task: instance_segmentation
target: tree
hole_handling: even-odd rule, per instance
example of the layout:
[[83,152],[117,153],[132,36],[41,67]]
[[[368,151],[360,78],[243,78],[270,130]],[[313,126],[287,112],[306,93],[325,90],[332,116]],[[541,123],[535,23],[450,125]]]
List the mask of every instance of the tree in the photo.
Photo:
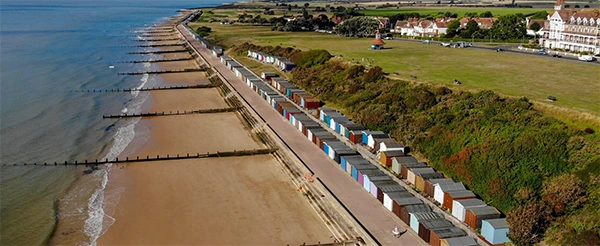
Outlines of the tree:
[[495,38],[503,40],[510,39],[517,39],[525,36],[526,32],[526,27],[524,22],[524,18],[521,18],[521,16],[511,14],[511,15],[500,16],[491,29],[495,37]]
[[355,17],[345,21],[341,24],[336,27],[338,34],[346,36],[359,37],[373,36],[378,31],[379,21],[371,17],[366,17],[360,16],[362,17]]
[[480,29],[478,24],[475,20],[472,20],[468,21],[466,26],[464,30],[461,31],[460,36],[464,38],[470,38],[472,34],[473,34],[479,31]]
[[460,22],[457,20],[453,20],[449,22],[448,25],[446,32],[446,37],[451,38],[456,36],[460,27]]
[[479,17],[490,18],[494,17],[493,16],[493,13],[492,15],[491,11],[486,11],[479,15]]
[[308,7],[310,4],[309,3],[305,3],[304,6],[304,8],[308,8]]
[[536,22],[534,22],[534,23],[530,25],[530,29],[536,32],[537,32],[542,28],[540,24]]
[[542,239],[545,220],[544,222],[545,215],[541,206],[534,202],[528,204],[519,206],[515,208],[507,214],[507,222],[510,226],[509,235],[510,239],[517,245],[528,245],[537,243]]
[[563,174],[553,178],[544,182],[544,185],[542,195],[542,199],[546,205],[549,213],[555,216],[559,216],[563,214],[574,210],[587,201],[583,187],[583,182],[572,174]]
[[537,12],[530,16],[530,19],[535,20],[546,20],[547,18],[548,13],[545,11],[540,11],[538,12]]

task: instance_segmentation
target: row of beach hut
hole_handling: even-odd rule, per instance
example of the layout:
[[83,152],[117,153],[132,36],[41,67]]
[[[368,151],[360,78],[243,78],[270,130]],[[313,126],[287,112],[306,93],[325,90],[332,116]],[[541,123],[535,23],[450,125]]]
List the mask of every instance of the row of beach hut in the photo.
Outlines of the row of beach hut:
[[[445,219],[442,214],[435,212],[428,206],[363,157],[353,149],[342,142],[278,93],[275,90],[303,106],[307,104],[298,103],[295,99],[309,93],[299,91],[290,83],[278,77],[273,73],[262,73],[260,79],[232,58],[222,54],[219,59],[242,80],[276,110],[300,132],[339,165],[339,167],[357,182],[386,208],[397,216],[408,225],[425,241],[433,245],[477,245],[476,241],[465,232]],[[507,242],[508,225],[497,210],[480,200],[460,182],[454,182],[409,154],[409,147],[402,145],[383,132],[371,131],[352,121],[337,111],[327,108],[319,108],[318,118],[336,132],[355,143],[363,144],[378,152],[382,166],[390,167],[393,173],[406,180],[427,195],[434,198],[442,207],[450,210],[455,217],[475,229],[480,229],[484,238],[492,244],[501,244]]]
[[[508,227],[504,218],[500,218],[502,214],[495,208],[478,199],[472,191],[466,189],[462,182],[455,182],[436,171],[425,163],[419,161],[409,154],[410,148],[399,143],[388,135],[380,131],[371,131],[353,122],[336,110],[328,108],[319,108],[319,119],[352,142],[367,146],[379,156],[380,165],[390,168],[393,173],[413,185],[416,189],[433,198],[443,209],[447,209],[452,215],[474,229],[481,229],[485,239],[492,244],[499,244],[508,242]],[[422,216],[412,216],[416,221],[427,220],[433,216],[429,210]],[[416,222],[412,221],[411,227],[419,233]]]
[[283,71],[289,71],[296,67],[296,64],[295,64],[288,59],[283,57],[274,56],[263,52],[251,50],[248,50],[248,57],[250,57],[258,61],[265,63],[273,64],[274,65]]

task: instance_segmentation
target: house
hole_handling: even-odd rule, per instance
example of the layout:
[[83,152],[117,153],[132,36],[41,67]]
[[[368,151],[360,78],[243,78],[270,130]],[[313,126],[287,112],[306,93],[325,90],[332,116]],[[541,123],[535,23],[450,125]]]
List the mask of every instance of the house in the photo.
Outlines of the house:
[[450,210],[451,212],[453,209],[453,202],[457,200],[461,200],[468,199],[476,198],[476,196],[472,191],[468,190],[452,190],[454,191],[450,191],[444,192],[444,201],[442,205],[442,208],[446,208]]
[[390,150],[388,151],[383,151],[379,153],[380,159],[379,157],[380,164],[387,167],[392,166],[392,160],[394,157],[405,156],[406,154],[401,150]]
[[481,234],[485,239],[485,240],[494,245],[499,244],[505,243],[510,241],[508,237],[509,229],[508,225],[505,218],[500,219],[493,219],[483,220],[481,228]]
[[289,71],[296,67],[296,64],[295,64],[288,59],[286,58],[280,57],[276,57],[274,61],[274,64],[279,67],[282,71]]
[[375,166],[370,164],[352,165],[352,172],[351,174],[353,179],[355,179],[364,189],[364,181],[365,173],[368,173],[373,170],[378,170]]
[[435,190],[434,193],[434,200],[438,202],[439,204],[443,204],[444,200],[444,192],[446,192],[456,190],[466,190],[462,182],[454,182],[452,183],[438,183],[433,185]]
[[600,23],[600,10],[596,9],[572,10],[565,9],[565,0],[558,0],[554,7],[554,12],[549,14],[543,26],[543,34],[539,41],[542,47],[550,49],[556,48],[563,49],[570,51],[581,52],[589,52],[595,55],[600,55]]
[[379,22],[378,25],[378,29],[388,28],[390,27],[389,18],[385,17],[376,17],[375,19]]
[[486,207],[487,205],[486,203],[479,199],[473,198],[469,199],[459,200],[454,200],[453,202],[453,206],[452,215],[462,221],[465,221],[466,214],[466,210],[468,209],[480,207]]
[[447,27],[450,21],[455,20],[455,18],[438,18],[435,20],[430,20],[415,18],[410,18],[405,21],[397,21],[394,28],[390,31],[392,32],[399,33],[404,36],[423,37],[439,37],[445,35],[447,30]]
[[488,206],[484,207],[479,207],[467,209],[465,217],[465,223],[474,229],[480,229],[482,224],[482,221],[488,219],[495,219],[500,218],[501,215],[499,211],[495,208],[491,206]]
[[464,17],[459,20],[461,29],[462,28],[466,28],[468,22],[472,20],[474,20],[478,25],[480,29],[488,29],[492,27],[497,18],[493,18],[475,17]]
[[474,238],[468,236],[464,236],[462,237],[446,238],[441,240],[440,245],[443,246],[477,246],[479,245]]

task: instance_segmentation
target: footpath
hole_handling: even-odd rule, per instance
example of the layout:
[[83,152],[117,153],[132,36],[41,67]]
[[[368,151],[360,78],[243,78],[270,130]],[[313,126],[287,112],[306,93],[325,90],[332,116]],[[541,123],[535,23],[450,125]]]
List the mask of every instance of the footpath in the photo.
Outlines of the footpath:
[[[380,245],[428,245],[406,225],[391,212],[384,208],[379,201],[368,193],[333,161],[324,152],[320,150],[277,112],[221,62],[218,57],[212,55],[212,51],[203,47],[200,42],[194,39],[182,26],[178,24],[177,29],[206,62],[220,74],[226,83],[230,84],[248,103],[261,118],[285,143],[308,168],[314,173],[314,177],[319,179],[353,216],[371,235]],[[397,225],[401,231],[409,230],[399,238],[392,235],[392,230]]]

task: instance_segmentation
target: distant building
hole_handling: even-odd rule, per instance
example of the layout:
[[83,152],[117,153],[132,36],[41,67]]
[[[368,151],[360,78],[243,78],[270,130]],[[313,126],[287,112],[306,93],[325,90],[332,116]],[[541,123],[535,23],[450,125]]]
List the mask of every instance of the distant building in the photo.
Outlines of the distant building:
[[468,22],[472,20],[474,20],[478,25],[480,29],[488,29],[492,27],[494,23],[497,19],[496,18],[470,17],[463,17],[463,18],[459,20],[461,29],[462,28],[465,28]]
[[416,18],[410,18],[405,21],[397,21],[393,29],[390,30],[390,32],[399,33],[404,36],[423,37],[438,37],[446,34],[447,27],[450,21],[455,20],[455,18],[439,18],[435,20],[428,20]]
[[600,45],[599,41],[600,35],[600,11],[597,9],[588,9],[579,11],[574,9],[568,10],[564,8],[565,0],[558,0],[554,7],[554,12],[548,15],[547,19],[544,24],[544,32],[542,37],[539,42],[542,47],[549,48],[558,48],[578,52],[589,52],[596,55],[600,54]]

